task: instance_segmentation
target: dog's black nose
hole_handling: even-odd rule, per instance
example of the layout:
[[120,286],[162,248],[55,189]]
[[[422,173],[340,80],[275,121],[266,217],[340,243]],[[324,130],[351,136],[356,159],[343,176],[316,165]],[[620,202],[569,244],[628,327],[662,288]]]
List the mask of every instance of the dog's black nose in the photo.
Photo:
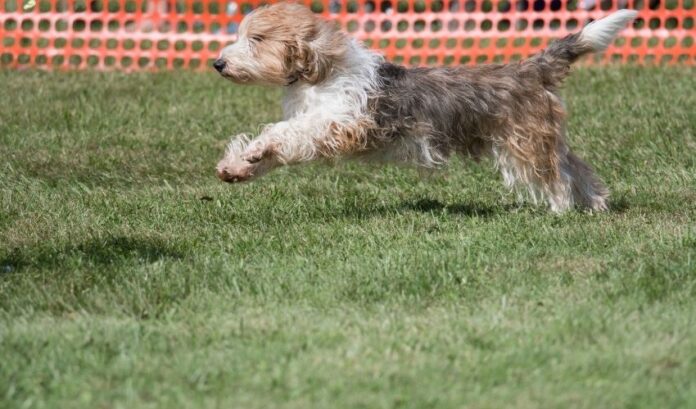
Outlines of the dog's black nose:
[[226,64],[225,63],[222,59],[218,59],[214,61],[213,66],[218,72],[222,72],[222,71],[225,67]]

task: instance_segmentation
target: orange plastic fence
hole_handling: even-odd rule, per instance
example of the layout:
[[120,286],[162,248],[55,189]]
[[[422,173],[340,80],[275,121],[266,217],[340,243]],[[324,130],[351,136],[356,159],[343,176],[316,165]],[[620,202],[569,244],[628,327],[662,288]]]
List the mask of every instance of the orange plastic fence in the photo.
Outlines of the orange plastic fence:
[[[694,64],[696,60],[695,0],[373,0],[323,0],[309,3],[313,10],[339,22],[344,29],[386,55],[391,60],[409,65],[456,64],[512,61],[535,53],[553,39],[578,30],[587,22],[619,8],[639,9],[639,17],[603,56],[594,60],[646,63],[675,63]],[[7,67],[75,68],[116,69],[127,70],[187,68],[202,69],[207,67],[224,45],[235,40],[237,27],[243,16],[264,2],[251,0],[0,0],[0,65]]]

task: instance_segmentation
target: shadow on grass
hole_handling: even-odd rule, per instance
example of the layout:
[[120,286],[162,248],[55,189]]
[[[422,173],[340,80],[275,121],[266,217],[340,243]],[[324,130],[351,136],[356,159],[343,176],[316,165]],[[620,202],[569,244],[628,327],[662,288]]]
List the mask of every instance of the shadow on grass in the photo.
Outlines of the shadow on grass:
[[344,217],[349,218],[353,218],[364,219],[381,216],[397,215],[409,212],[432,213],[444,213],[454,216],[477,217],[490,217],[519,209],[521,208],[517,205],[507,204],[502,204],[498,206],[489,206],[478,203],[471,204],[463,203],[445,204],[438,200],[430,199],[418,199],[414,200],[407,200],[397,203],[387,205],[367,204],[343,208],[340,214]]
[[625,197],[621,197],[613,198],[610,197],[608,204],[609,212],[614,213],[623,213],[630,209],[630,202]]
[[[543,203],[536,205],[527,202],[521,203],[502,203],[495,205],[487,205],[480,203],[461,203],[445,204],[438,200],[423,198],[425,199],[405,200],[398,204],[383,206],[376,206],[352,207],[344,210],[343,215],[347,217],[364,218],[400,214],[409,211],[425,213],[442,213],[453,216],[476,217],[488,218],[500,215],[506,215],[523,212],[527,214],[543,216],[553,214]],[[608,213],[624,213],[631,208],[630,202],[623,197],[609,202]],[[582,213],[587,211],[580,208],[576,208],[568,211],[568,213]]]
[[[493,215],[509,213],[522,210],[537,211],[541,212],[545,214],[550,212],[543,203],[536,206],[528,203],[516,204],[505,203],[498,206],[487,206],[463,204],[458,204],[446,205],[437,200],[422,199],[414,202],[402,202],[402,208],[424,212],[445,212],[449,214],[453,214],[467,216],[488,217]],[[623,213],[631,208],[630,202],[625,198],[621,197],[610,201],[608,213]],[[580,208],[570,209],[570,212],[580,212],[587,211]]]
[[447,205],[437,200],[427,199],[422,199],[415,201],[406,201],[401,204],[401,209],[407,210],[418,211],[426,213],[437,212],[445,212],[449,214],[468,216],[487,217],[507,211],[514,208],[513,206],[503,205],[496,207],[488,206],[477,204],[471,204],[459,203]]
[[38,246],[23,248],[16,248],[0,260],[0,273],[7,273],[23,271],[29,268],[58,268],[85,264],[95,266],[106,266],[123,262],[128,260],[147,263],[163,259],[179,259],[184,256],[162,240],[156,239],[118,236],[104,239],[94,239],[78,244],[68,244],[59,248]]

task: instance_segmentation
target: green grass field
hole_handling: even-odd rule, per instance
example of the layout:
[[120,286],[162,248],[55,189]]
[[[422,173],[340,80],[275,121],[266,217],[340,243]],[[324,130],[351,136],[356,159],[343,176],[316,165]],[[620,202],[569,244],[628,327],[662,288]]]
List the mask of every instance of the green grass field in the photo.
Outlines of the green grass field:
[[490,162],[474,164],[457,161],[443,171],[425,176],[410,168],[365,166],[351,163],[319,164],[280,170],[250,185],[226,185],[216,180],[213,170],[229,136],[279,118],[278,90],[236,87],[212,74],[187,73],[131,74],[0,72],[0,293],[0,408],[464,408],[696,408],[696,68],[578,68],[563,91],[570,111],[570,145],[596,167],[613,192],[611,210],[603,215],[572,212],[556,217],[540,207],[520,203],[505,189]]

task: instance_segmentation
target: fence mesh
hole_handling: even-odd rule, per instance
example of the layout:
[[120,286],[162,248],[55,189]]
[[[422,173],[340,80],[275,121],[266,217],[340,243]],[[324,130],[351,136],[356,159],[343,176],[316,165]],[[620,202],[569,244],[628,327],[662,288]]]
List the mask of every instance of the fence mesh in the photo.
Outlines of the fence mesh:
[[[321,0],[305,4],[326,18],[335,20],[348,32],[385,54],[390,60],[408,65],[441,65],[512,61],[526,57],[540,50],[553,39],[578,30],[589,21],[621,8],[637,9],[639,17],[596,62],[677,63],[692,64],[696,62],[695,0],[401,0]],[[13,68],[40,67],[49,69],[150,70],[180,68],[202,69],[209,65],[225,45],[234,41],[239,23],[244,16],[264,2],[259,1],[205,0],[0,0],[0,65]]]

